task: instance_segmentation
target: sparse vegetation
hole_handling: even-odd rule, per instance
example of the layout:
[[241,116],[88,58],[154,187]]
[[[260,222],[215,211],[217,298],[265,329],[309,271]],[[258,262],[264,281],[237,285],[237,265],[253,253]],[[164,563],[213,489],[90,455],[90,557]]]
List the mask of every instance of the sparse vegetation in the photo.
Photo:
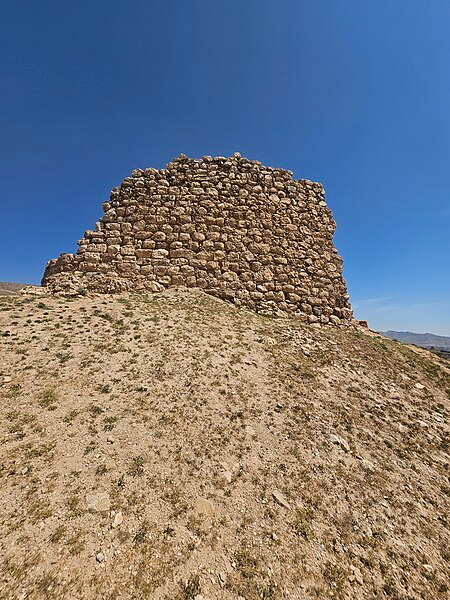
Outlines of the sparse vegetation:
[[49,410],[54,410],[56,407],[58,401],[58,397],[56,393],[53,389],[46,389],[41,392],[39,399],[39,404],[40,406]]
[[192,575],[183,587],[183,595],[186,600],[194,599],[201,591],[199,579],[199,575]]
[[[32,597],[98,597],[134,593],[136,597],[151,598],[160,586],[167,585],[167,598],[206,598],[255,600],[301,594],[313,598],[437,598],[448,593],[446,571],[449,560],[448,475],[450,364],[426,351],[350,329],[316,329],[293,319],[270,319],[229,305],[196,291],[152,295],[128,294],[111,297],[38,298],[0,297],[1,406],[0,423],[1,528],[5,547],[0,594],[15,598],[26,588]],[[87,495],[99,496],[106,502],[98,511],[85,508]],[[116,575],[111,590],[102,578],[109,568]],[[275,500],[274,489],[282,493],[288,507]]]
[[134,477],[141,475],[145,472],[143,467],[145,463],[145,458],[141,456],[137,456],[132,458],[132,460],[130,465],[128,469],[128,474]]

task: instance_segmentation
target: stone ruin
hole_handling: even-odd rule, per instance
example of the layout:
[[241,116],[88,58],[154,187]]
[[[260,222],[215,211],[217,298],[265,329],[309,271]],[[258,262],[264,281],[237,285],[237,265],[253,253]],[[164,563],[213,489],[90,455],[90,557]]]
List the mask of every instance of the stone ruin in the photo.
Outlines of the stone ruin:
[[335,223],[324,199],[324,190],[321,185],[304,179],[294,180],[290,171],[263,166],[259,161],[245,159],[237,152],[230,158],[205,156],[198,160],[181,155],[163,169],[137,169],[112,191],[108,202],[103,203],[104,214],[96,224],[95,230],[85,232],[76,254],[63,254],[47,263],[42,283],[55,293],[84,293],[88,291],[107,293],[135,290],[156,292],[171,287],[201,288],[207,293],[241,306],[269,313],[292,313],[311,323],[350,324],[353,320],[346,285],[342,275],[342,260],[333,244]]

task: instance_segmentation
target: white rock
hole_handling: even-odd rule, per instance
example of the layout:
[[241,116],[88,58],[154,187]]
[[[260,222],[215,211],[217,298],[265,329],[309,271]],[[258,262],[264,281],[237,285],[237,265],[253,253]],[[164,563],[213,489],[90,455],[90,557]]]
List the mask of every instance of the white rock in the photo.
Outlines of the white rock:
[[225,480],[227,483],[231,483],[232,481],[232,473],[229,471],[224,471],[223,474],[223,476]]
[[363,467],[371,471],[373,471],[375,468],[375,464],[372,462],[366,459],[362,459],[362,463]]
[[211,501],[208,500],[204,498],[199,497],[196,501],[195,505],[195,509],[197,513],[205,515],[210,517],[214,516],[215,510],[214,506]]
[[332,444],[338,445],[347,452],[350,452],[350,448],[348,442],[344,439],[334,434],[331,434],[329,438],[330,442],[334,443]]
[[113,528],[115,528],[121,525],[123,521],[123,515],[121,511],[119,511],[115,514],[114,519],[112,525]]
[[101,492],[96,494],[90,494],[86,495],[86,506],[88,510],[92,510],[96,512],[104,512],[110,510],[110,498],[108,492]]
[[287,509],[290,509],[290,505],[281,492],[276,489],[272,491],[272,495],[276,502],[282,506]]
[[351,565],[351,569],[353,573],[354,579],[361,585],[363,585],[364,582],[362,574],[359,568],[353,565]]

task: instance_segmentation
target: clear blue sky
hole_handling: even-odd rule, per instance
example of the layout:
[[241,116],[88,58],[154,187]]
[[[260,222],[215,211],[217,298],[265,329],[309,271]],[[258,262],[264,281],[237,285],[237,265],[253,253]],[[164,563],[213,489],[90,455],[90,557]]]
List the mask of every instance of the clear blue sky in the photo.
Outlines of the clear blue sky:
[[100,204],[134,167],[161,166],[182,152],[191,156],[228,155],[237,150],[249,158],[293,170],[295,177],[322,181],[338,225],[335,242],[344,259],[344,270],[356,315],[369,320],[371,327],[427,331],[450,335],[450,2],[446,0],[135,0],[98,0],[50,1],[0,0],[0,224],[0,280],[39,282],[46,260],[76,249],[76,241],[100,216]]

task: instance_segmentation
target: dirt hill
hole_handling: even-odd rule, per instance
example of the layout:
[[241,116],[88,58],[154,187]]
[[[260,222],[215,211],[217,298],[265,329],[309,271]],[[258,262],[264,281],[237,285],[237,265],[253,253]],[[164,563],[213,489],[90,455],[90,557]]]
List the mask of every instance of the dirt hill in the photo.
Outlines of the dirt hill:
[[0,296],[0,455],[1,472],[0,521],[1,599],[240,599],[387,598],[407,600],[445,598],[448,593],[450,486],[448,475],[450,364],[425,350],[410,347],[362,330],[306,325],[294,319],[264,317],[193,290],[150,295],[130,295],[71,298],[44,296]]

